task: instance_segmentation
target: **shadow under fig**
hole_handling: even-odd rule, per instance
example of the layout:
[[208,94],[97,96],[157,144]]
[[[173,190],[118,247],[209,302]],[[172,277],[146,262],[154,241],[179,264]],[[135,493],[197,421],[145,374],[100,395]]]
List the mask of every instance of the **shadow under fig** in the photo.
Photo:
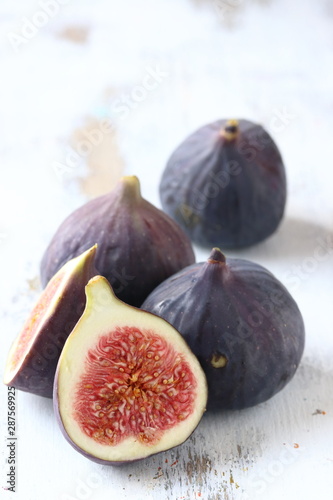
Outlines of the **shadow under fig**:
[[[303,438],[306,432],[311,436],[311,431],[318,431],[319,426],[323,435],[329,435],[332,431],[332,422],[330,416],[333,412],[333,399],[329,396],[331,387],[333,387],[333,367],[331,363],[305,357],[292,380],[282,390],[267,401],[253,407],[240,410],[222,410],[205,414],[203,418],[206,428],[206,433],[219,419],[221,427],[227,431],[229,435],[234,435],[233,441],[243,448],[251,451],[252,457],[259,457],[265,454],[266,449],[269,453],[276,445],[276,439],[279,435],[287,437],[291,436]],[[235,450],[228,450],[224,449],[225,453],[234,454]],[[241,434],[238,429],[244,429]]]
[[[227,256],[258,261],[262,259],[267,260],[283,261],[287,259],[297,257],[297,260],[308,257],[313,257],[318,248],[322,248],[321,253],[327,252],[333,254],[333,228],[328,228],[318,223],[292,217],[288,217],[283,219],[275,232],[265,240],[257,244],[250,247],[239,249],[221,249]],[[201,260],[205,254],[209,255],[211,248],[199,246],[196,246]]]

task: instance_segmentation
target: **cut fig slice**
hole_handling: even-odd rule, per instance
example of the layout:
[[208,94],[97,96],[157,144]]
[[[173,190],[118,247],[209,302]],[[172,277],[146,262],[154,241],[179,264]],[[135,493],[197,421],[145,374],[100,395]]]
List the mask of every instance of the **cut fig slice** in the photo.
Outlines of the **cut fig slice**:
[[179,445],[189,437],[198,424],[205,410],[207,398],[207,389],[205,376],[199,362],[177,330],[164,320],[152,314],[127,305],[117,298],[107,280],[101,276],[95,276],[86,287],[87,301],[85,311],[67,340],[59,360],[54,384],[54,407],[62,431],[65,437],[74,448],[88,458],[99,463],[114,465],[144,458]]
[[59,357],[65,341],[82,314],[85,306],[85,287],[90,278],[98,274],[94,266],[97,244],[84,253],[66,263],[51,280],[41,295],[21,331],[12,345],[8,355],[4,377],[5,384],[27,392],[46,397],[52,398],[54,377]]

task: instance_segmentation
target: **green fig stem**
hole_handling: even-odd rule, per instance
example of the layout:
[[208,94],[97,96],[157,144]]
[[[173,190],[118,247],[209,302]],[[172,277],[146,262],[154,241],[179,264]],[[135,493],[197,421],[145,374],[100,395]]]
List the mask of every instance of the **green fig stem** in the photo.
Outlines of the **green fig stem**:
[[217,248],[213,248],[209,257],[208,262],[208,263],[213,264],[224,264],[226,263],[226,259],[224,255],[219,248],[215,247]]
[[226,124],[223,129],[222,128],[221,134],[227,141],[231,141],[235,139],[238,135],[239,133],[239,121],[235,119],[231,119],[226,122]]
[[123,196],[133,201],[137,201],[138,202],[142,199],[139,179],[135,176],[123,176],[119,181],[122,187],[123,192]]

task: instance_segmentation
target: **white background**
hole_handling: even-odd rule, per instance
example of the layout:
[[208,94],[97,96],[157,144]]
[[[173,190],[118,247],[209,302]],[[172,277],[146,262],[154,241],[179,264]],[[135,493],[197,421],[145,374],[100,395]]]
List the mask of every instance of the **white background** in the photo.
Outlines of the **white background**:
[[[1,58],[0,95],[0,222],[1,374],[9,348],[40,293],[39,263],[44,250],[58,225],[70,212],[90,198],[109,190],[121,174],[136,174],[140,179],[144,196],[159,207],[158,182],[169,154],[187,134],[205,123],[221,118],[243,117],[263,124],[278,143],[286,165],[288,180],[288,200],[285,218],[278,231],[264,243],[242,251],[228,253],[251,259],[269,268],[288,288],[300,306],[306,325],[306,346],[302,363],[293,381],[270,401],[248,410],[206,416],[186,444],[140,463],[119,468],[99,466],[79,455],[65,442],[54,419],[51,401],[24,393],[17,393],[17,494],[1,490],[0,499],[41,500],[151,499],[182,500],[313,498],[330,499],[333,486],[333,351],[332,328],[333,237],[332,154],[333,108],[333,2],[329,0],[213,1],[196,0],[56,1],[48,15],[36,0],[1,0],[0,12]],[[111,121],[114,130],[86,154],[70,156],[84,138],[105,118]],[[0,387],[1,421],[0,487],[6,487],[7,388]],[[151,91],[142,86],[152,69],[162,74]],[[198,261],[207,258],[209,250],[195,248]]]

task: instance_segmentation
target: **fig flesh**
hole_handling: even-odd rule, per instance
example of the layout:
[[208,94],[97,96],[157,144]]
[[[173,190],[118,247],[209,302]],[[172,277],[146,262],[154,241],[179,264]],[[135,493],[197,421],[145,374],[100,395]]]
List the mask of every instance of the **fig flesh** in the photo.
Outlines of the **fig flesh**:
[[97,274],[94,264],[96,245],[79,256],[65,264],[50,281],[38,300],[22,330],[14,342],[9,352],[4,375],[4,383],[15,388],[42,396],[52,398],[54,377],[58,360],[63,346],[68,336],[83,312],[85,305],[85,287],[89,280]]
[[195,256],[189,239],[180,227],[167,215],[142,198],[138,179],[135,175],[122,178],[112,192],[90,201],[72,213],[60,226],[45,253],[41,265],[41,278],[44,286],[60,266],[97,242],[96,266],[100,274],[107,278],[113,287],[117,296],[126,303],[139,307],[143,301],[154,288],[168,277],[186,266],[195,262]]
[[285,169],[280,152],[273,140],[263,127],[247,120],[220,120],[201,127],[182,142],[171,155],[163,174],[160,185],[160,195],[163,209],[178,222],[194,242],[207,247],[217,246],[223,248],[239,248],[249,246],[264,240],[276,230],[283,216],[286,202],[286,180]]
[[87,303],[85,311],[67,340],[58,363],[54,387],[54,406],[58,421],[65,437],[74,448],[91,460],[109,465],[115,465],[130,461],[141,459],[176,446],[186,440],[198,424],[205,409],[207,398],[206,379],[198,361],[180,334],[170,325],[159,317],[127,305],[117,298],[105,277],[98,276],[90,280],[86,288]]
[[208,389],[208,399],[207,410],[228,409],[239,409],[253,406],[270,398],[284,387],[292,378],[300,362],[303,353],[305,336],[303,319],[298,306],[285,287],[266,269],[259,265],[243,259],[225,258],[220,249],[213,249],[207,262],[190,266],[162,283],[144,302],[142,309],[156,314],[170,322],[183,336],[192,350],[196,354],[207,377]]

